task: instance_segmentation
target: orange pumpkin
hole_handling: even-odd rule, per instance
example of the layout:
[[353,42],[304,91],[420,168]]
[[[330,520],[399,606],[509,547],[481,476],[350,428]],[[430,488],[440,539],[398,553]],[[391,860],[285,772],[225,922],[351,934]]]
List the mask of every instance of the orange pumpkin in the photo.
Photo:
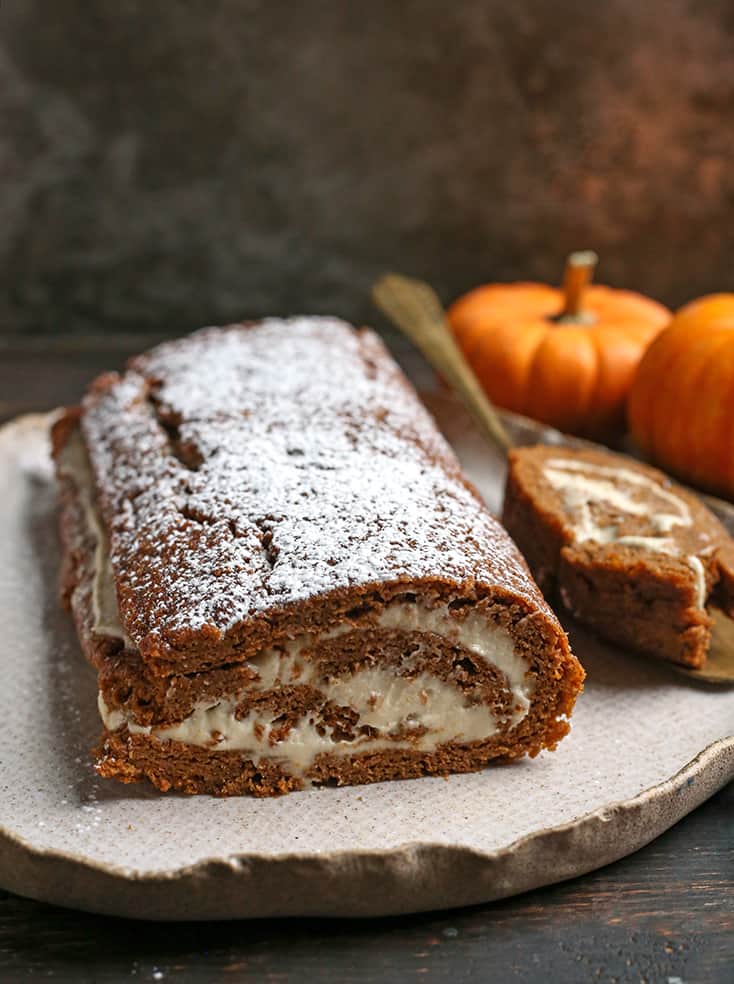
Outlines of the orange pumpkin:
[[653,343],[641,362],[630,393],[628,417],[633,437],[648,457],[687,482],[734,499],[734,294],[713,294],[692,302],[678,312],[670,325]]
[[593,253],[585,252],[570,255],[562,290],[538,283],[494,284],[478,287],[456,301],[448,310],[449,323],[463,352],[491,400],[500,407],[529,416],[568,432],[599,438],[612,437],[623,430],[625,402],[636,368],[645,349],[672,317],[667,308],[639,294],[600,286],[587,286],[597,259]]

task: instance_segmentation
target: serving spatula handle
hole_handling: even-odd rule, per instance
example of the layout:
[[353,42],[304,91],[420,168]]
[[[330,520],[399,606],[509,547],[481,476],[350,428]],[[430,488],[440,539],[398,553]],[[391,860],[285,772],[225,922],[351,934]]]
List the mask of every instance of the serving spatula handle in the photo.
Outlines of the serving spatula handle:
[[486,437],[496,445],[504,455],[513,445],[493,405],[486,395],[458,346],[449,327],[445,311],[436,293],[427,283],[390,272],[380,278],[373,287],[372,296],[377,305],[407,337],[413,341],[436,371],[442,375],[458,395]]

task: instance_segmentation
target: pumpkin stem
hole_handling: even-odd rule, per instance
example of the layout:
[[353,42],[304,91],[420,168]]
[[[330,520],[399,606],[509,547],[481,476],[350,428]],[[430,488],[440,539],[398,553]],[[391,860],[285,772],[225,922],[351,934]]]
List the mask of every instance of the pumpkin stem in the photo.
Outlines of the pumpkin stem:
[[589,250],[572,252],[568,257],[566,264],[563,283],[564,299],[564,307],[557,319],[561,322],[572,322],[585,323],[589,316],[583,310],[583,295],[586,288],[593,278],[594,270],[598,260],[597,254]]

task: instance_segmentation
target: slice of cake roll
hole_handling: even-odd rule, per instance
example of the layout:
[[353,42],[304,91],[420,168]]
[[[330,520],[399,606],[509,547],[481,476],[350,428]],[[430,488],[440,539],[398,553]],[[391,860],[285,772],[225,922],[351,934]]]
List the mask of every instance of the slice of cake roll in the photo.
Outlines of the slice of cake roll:
[[205,330],[132,359],[124,375],[107,374],[94,381],[80,409],[69,410],[55,428],[54,447],[62,499],[61,530],[65,549],[64,588],[84,650],[99,675],[99,708],[105,729],[96,763],[100,775],[196,793],[269,795],[313,785],[358,783],[482,769],[489,761],[552,749],[563,736],[584,676],[561,627],[536,586],[515,546],[460,472],[456,459],[376,334],[329,318],[294,318]]
[[720,522],[697,497],[672,482],[661,472],[623,456],[610,453],[544,446],[515,449],[510,454],[503,517],[504,524],[523,552],[536,579],[549,599],[557,596],[574,617],[621,646],[695,668],[704,666],[710,642],[712,620],[706,605],[713,605],[734,617],[734,542]]

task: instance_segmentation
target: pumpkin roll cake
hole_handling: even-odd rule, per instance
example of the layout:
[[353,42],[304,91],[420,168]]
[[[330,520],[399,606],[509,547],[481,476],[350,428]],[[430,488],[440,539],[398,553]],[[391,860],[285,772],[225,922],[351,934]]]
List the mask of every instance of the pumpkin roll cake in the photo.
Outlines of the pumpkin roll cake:
[[584,676],[561,627],[536,586],[519,552],[462,475],[454,455],[376,334],[329,318],[293,318],[207,329],[132,359],[124,374],[104,374],[92,384],[80,408],[69,409],[54,427],[53,444],[62,501],[63,587],[85,653],[97,671],[103,734],[96,761],[100,775],[194,793],[272,795],[315,785],[349,784],[482,769],[491,759],[533,755],[561,740]]
[[734,618],[734,542],[718,519],[698,499],[657,470],[620,454],[544,446],[514,449],[510,454],[503,515],[504,524],[522,551],[547,598],[559,600],[579,620],[610,641],[633,650],[698,669],[704,667],[711,640],[711,606]]

